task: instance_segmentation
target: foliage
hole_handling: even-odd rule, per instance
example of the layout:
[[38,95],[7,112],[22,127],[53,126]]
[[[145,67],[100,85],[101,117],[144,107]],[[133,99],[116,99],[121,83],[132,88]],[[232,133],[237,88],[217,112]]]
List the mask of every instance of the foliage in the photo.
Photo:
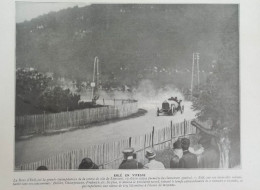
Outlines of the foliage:
[[17,69],[16,74],[16,100],[18,99],[22,100],[22,101],[33,105],[37,105],[39,100],[39,98],[48,86],[48,85],[51,80],[51,79],[44,75],[33,69]]
[[[142,78],[151,80],[159,86],[164,86],[167,80],[167,84],[174,83],[177,87],[191,86],[187,77],[190,73],[175,72],[176,69],[184,71],[191,68],[191,58],[192,52],[196,49],[204,54],[202,62],[207,63],[211,61],[220,45],[218,34],[222,34],[219,29],[223,24],[225,19],[235,10],[235,6],[225,5],[202,5],[198,6],[188,5],[123,5],[116,5],[108,4],[92,5],[84,7],[76,7],[47,14],[23,23],[17,23],[16,28],[16,55],[17,65],[21,67],[30,66],[36,68],[41,71],[51,71],[68,78],[72,78],[77,77],[78,79],[91,81],[93,69],[93,61],[95,56],[98,56],[100,60],[100,73],[102,77],[102,82],[107,83],[107,79],[111,79],[111,73],[114,73],[114,80],[107,86],[124,85],[136,86]],[[162,71],[165,68],[167,72]],[[157,68],[155,73],[154,68]]]
[[217,65],[214,67],[213,72],[207,79],[206,83],[201,86],[201,91],[199,96],[193,103],[193,109],[199,112],[197,114],[199,120],[207,120],[209,117],[215,120],[220,119],[222,125],[217,125],[220,133],[226,133],[226,129],[228,132],[228,137],[231,142],[231,154],[230,154],[232,162],[233,163],[239,164],[240,154],[240,139],[239,108],[239,52],[238,29],[238,14],[236,13],[227,21],[227,25],[223,29],[223,33],[222,46],[218,54],[218,58]]
[[239,50],[238,37],[237,14],[234,14],[227,22],[227,26],[223,30],[224,35],[223,40],[223,45],[220,50],[217,63],[215,66],[211,75],[209,75],[206,81],[200,88],[200,94],[198,98],[194,101],[193,108],[199,112],[197,115],[200,120],[205,120],[209,118],[213,118],[220,119],[224,122],[230,121],[234,122],[239,120],[239,75],[238,48]]
[[55,113],[65,111],[70,111],[78,109],[83,109],[88,107],[92,107],[94,106],[87,103],[78,103],[80,99],[80,95],[72,93],[69,89],[64,89],[59,86],[52,86],[56,83],[51,78],[33,69],[17,69],[16,74],[16,115],[33,114],[39,114],[43,113],[43,111]]
[[39,107],[40,107],[45,110],[52,112],[56,112],[69,111],[74,110],[78,108],[78,102],[80,99],[80,95],[74,94],[71,93],[69,89],[66,89],[64,90],[60,87],[57,86],[53,88],[48,88],[42,95],[40,98],[40,100]]

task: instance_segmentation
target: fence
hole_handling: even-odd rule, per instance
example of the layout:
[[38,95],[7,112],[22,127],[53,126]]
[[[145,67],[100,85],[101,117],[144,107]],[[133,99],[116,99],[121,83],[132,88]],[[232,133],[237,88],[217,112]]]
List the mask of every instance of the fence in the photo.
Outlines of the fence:
[[92,159],[100,168],[107,169],[117,169],[123,159],[122,154],[123,149],[129,147],[134,147],[136,151],[138,160],[143,163],[145,162],[145,149],[151,147],[152,147],[156,150],[162,150],[166,148],[171,146],[172,144],[178,137],[187,135],[196,134],[196,128],[191,125],[189,121],[185,121],[181,123],[172,124],[172,122],[166,127],[155,131],[154,128],[151,132],[141,136],[127,138],[114,142],[91,146],[85,149],[81,150],[76,150],[63,153],[55,156],[48,159],[32,163],[25,164],[15,168],[18,170],[35,170],[39,166],[44,165],[50,170],[66,170],[77,169],[81,161],[84,157],[88,157]]
[[127,99],[98,99],[96,102],[97,104],[104,105],[117,106],[129,103],[133,103],[138,101],[137,100]]
[[53,114],[49,114],[33,115],[16,117],[15,128],[16,126],[16,136],[45,133],[46,132],[52,132],[56,130],[75,128],[78,128],[87,124],[95,122],[99,122],[116,118],[125,117],[137,112],[138,110],[138,105],[137,101],[129,100],[120,100],[121,104],[114,106],[110,106],[93,108],[73,111],[69,112],[64,112]]

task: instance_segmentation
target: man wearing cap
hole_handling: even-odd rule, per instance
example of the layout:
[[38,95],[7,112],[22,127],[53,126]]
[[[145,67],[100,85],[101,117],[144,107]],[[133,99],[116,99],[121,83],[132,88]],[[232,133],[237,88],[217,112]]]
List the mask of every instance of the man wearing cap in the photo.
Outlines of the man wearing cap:
[[162,165],[164,164],[160,162],[155,160],[156,154],[153,149],[147,149],[146,151],[146,155],[144,156],[148,159],[148,163],[144,165],[144,169],[165,169],[164,165]]
[[190,152],[189,152],[190,140],[186,138],[183,138],[181,141],[181,146],[183,150],[183,155],[179,162],[179,168],[198,168],[197,157],[196,155]]
[[143,165],[139,162],[134,159],[134,149],[132,148],[128,148],[123,150],[124,158],[124,159],[121,164],[120,163],[119,169],[142,169],[143,167]]

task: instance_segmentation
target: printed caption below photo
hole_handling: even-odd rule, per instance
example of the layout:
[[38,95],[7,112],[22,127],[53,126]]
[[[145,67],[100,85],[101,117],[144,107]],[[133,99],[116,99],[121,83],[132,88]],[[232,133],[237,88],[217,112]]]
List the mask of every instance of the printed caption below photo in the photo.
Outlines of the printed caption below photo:
[[242,176],[230,176],[226,175],[220,176],[191,176],[181,177],[175,176],[169,177],[171,176],[161,177],[150,177],[145,174],[115,174],[110,177],[94,177],[62,178],[63,177],[55,178],[17,178],[13,179],[13,186],[44,186],[46,185],[51,186],[70,185],[74,185],[80,187],[81,189],[88,188],[138,188],[147,187],[145,188],[154,187],[172,187],[180,185],[196,183],[239,183],[243,182]]

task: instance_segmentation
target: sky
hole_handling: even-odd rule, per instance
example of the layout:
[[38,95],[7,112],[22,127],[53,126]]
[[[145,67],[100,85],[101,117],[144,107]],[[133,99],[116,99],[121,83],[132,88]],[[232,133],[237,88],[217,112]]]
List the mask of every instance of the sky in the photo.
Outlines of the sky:
[[66,9],[67,8],[76,6],[81,7],[88,5],[87,3],[81,3],[77,2],[73,3],[50,3],[42,2],[44,3],[36,2],[16,2],[16,22],[19,23],[24,22],[25,20],[29,21],[33,18],[37,17],[41,15],[46,14],[52,11],[58,11],[62,9]]

